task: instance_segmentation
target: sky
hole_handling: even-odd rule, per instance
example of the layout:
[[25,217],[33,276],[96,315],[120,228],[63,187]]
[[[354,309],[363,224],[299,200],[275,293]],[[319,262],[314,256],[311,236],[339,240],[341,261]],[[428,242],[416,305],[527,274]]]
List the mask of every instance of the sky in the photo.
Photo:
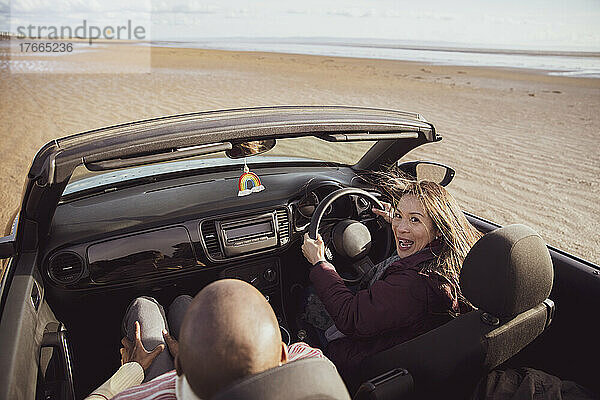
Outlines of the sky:
[[252,1],[232,0],[195,0],[187,1],[148,0],[127,2],[115,0],[0,0],[0,29],[14,31],[14,27],[23,24],[77,25],[84,19],[102,24],[121,24],[129,19],[147,26],[148,36],[154,40],[197,40],[228,37],[257,38],[321,37],[382,39],[406,42],[456,43],[482,47],[577,50],[600,51],[600,0],[572,0],[568,1],[548,0],[422,0],[418,1],[390,0],[256,0]]

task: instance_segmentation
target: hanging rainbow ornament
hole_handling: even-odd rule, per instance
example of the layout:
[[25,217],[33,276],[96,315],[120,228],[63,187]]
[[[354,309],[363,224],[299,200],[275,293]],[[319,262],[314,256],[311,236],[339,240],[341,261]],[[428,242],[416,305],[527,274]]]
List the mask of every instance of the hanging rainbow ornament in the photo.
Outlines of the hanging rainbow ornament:
[[244,168],[244,173],[240,176],[239,181],[239,190],[238,195],[239,197],[248,195],[259,192],[265,189],[261,182],[260,178],[254,173],[250,171],[245,161]]

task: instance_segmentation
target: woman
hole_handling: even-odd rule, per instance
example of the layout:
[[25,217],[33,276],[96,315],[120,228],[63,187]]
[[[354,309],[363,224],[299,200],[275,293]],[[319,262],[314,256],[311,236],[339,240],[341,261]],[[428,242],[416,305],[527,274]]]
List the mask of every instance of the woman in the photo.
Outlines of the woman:
[[459,313],[468,311],[472,308],[462,295],[459,285],[459,276],[462,263],[469,250],[481,235],[466,219],[453,197],[440,185],[427,181],[408,181],[400,179],[389,179],[384,188],[396,205],[384,204],[384,210],[373,209],[374,213],[381,216],[392,225],[396,246],[396,254],[373,268],[363,279],[363,288],[355,293],[347,288],[332,264],[327,262],[324,256],[324,243],[319,235],[315,241],[305,235],[302,252],[311,265],[310,277],[319,298],[335,324],[327,333],[328,338],[341,337],[330,342],[327,348],[327,354],[345,378],[350,377],[364,358],[424,333],[446,322]]

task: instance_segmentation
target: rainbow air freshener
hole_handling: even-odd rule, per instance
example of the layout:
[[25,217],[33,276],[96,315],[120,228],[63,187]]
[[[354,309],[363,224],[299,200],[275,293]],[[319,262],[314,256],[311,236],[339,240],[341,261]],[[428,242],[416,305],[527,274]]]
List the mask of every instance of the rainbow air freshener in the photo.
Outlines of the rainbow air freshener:
[[239,189],[238,196],[244,196],[264,190],[265,188],[261,183],[260,178],[254,173],[249,171],[248,165],[244,165],[244,173],[240,176],[239,181]]

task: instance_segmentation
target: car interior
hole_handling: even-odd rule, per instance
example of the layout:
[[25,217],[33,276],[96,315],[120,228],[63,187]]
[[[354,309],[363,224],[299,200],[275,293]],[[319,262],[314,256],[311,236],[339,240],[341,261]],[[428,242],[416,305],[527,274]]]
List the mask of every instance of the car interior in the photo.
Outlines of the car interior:
[[[13,267],[3,281],[3,299],[1,340],[7,352],[0,360],[0,366],[8,372],[2,378],[0,396],[48,399],[83,398],[113,374],[120,365],[121,320],[129,303],[138,296],[152,296],[165,306],[180,294],[194,295],[206,285],[220,278],[241,278],[259,289],[272,306],[282,330],[282,339],[288,343],[303,340],[318,348],[319,342],[302,321],[302,299],[310,283],[307,263],[300,249],[304,232],[320,233],[328,244],[327,256],[337,265],[349,265],[338,272],[349,283],[356,282],[364,271],[395,252],[390,226],[369,210],[387,198],[369,178],[364,165],[375,166],[371,152],[353,166],[306,160],[277,161],[252,155],[264,151],[245,145],[225,149],[236,162],[139,178],[133,183],[90,193],[84,189],[74,194],[61,188],[44,239],[22,245],[25,250],[9,261]],[[432,331],[363,361],[362,375],[344,383],[353,397],[359,399],[469,397],[478,381],[493,369],[527,366],[579,383],[597,394],[600,390],[594,366],[599,356],[595,318],[600,305],[600,281],[598,266],[545,245],[533,230],[517,223],[504,228],[464,211],[469,221],[485,235],[468,254],[460,278],[465,295],[479,308]],[[406,173],[415,177],[426,172],[428,165],[437,168],[438,181],[447,186],[455,174],[451,168],[428,162],[403,162],[402,156],[422,142],[411,141],[403,152],[382,141],[374,146],[381,162],[392,160]],[[323,365],[302,368],[261,375],[262,383],[243,384],[221,398],[270,398],[266,389],[288,373],[306,379],[306,370],[327,378],[331,372],[315,373]],[[356,251],[356,244],[339,239],[341,229],[357,222],[368,229],[368,250]],[[247,169],[258,177],[264,189],[241,196],[240,176]],[[336,378],[326,379],[313,388],[330,387],[332,399],[339,393]],[[27,228],[36,217],[12,224]],[[25,205],[21,215],[37,215]],[[95,168],[111,169],[100,160]],[[28,188],[29,199],[40,189]]]
[[[298,324],[299,298],[308,285],[307,264],[300,251],[303,228],[310,222],[305,213],[316,199],[323,199],[340,188],[356,184],[352,172],[341,168],[304,168],[300,171],[282,169],[274,171],[255,167],[269,191],[269,197],[243,199],[246,209],[240,209],[238,199],[226,199],[223,181],[234,184],[239,171],[217,173],[209,183],[196,176],[150,184],[105,194],[101,202],[97,197],[64,203],[58,207],[51,227],[53,235],[48,247],[54,249],[43,259],[46,298],[57,318],[68,330],[69,343],[73,351],[73,378],[76,398],[83,397],[113,373],[118,365],[122,317],[129,302],[137,296],[150,295],[167,305],[179,294],[194,294],[213,280],[226,277],[244,279],[257,287],[271,303],[280,323],[285,340],[303,340],[316,344]],[[481,334],[481,325],[488,334],[494,326],[482,323],[479,315],[468,315],[467,328],[445,326],[440,335],[450,342],[442,344],[435,338],[436,348],[422,343],[410,358],[404,349],[392,359],[386,353],[369,361],[368,371],[386,372],[396,366],[404,366],[418,380],[421,367],[435,365],[435,352],[429,360],[423,357],[423,349],[444,348],[463,349],[458,343],[464,338],[463,330]],[[322,223],[350,218],[361,221],[373,230],[371,258],[375,264],[390,253],[390,233],[386,226],[370,213],[371,201],[360,196],[344,196],[334,201]],[[483,367],[474,365],[469,359],[459,358],[453,368],[440,367],[437,373],[457,373],[467,379],[467,383],[448,376],[446,382],[464,382],[463,388],[472,387],[483,373]],[[540,306],[543,316],[538,318],[543,327],[550,323],[552,311],[544,303],[547,293],[528,306]],[[156,228],[156,221],[149,222],[151,216],[164,216],[170,224]],[[133,233],[114,234],[115,227],[129,226]],[[490,267],[485,253],[480,256],[480,268]],[[472,344],[464,344],[464,351],[459,357],[467,357]],[[481,230],[489,226],[475,219],[471,219]],[[530,356],[543,359],[546,354],[532,351]],[[84,236],[96,239],[80,241]],[[531,294],[529,285],[522,288]],[[517,345],[516,353],[525,345]],[[507,324],[515,324],[510,317]],[[523,273],[522,279],[530,275]]]

